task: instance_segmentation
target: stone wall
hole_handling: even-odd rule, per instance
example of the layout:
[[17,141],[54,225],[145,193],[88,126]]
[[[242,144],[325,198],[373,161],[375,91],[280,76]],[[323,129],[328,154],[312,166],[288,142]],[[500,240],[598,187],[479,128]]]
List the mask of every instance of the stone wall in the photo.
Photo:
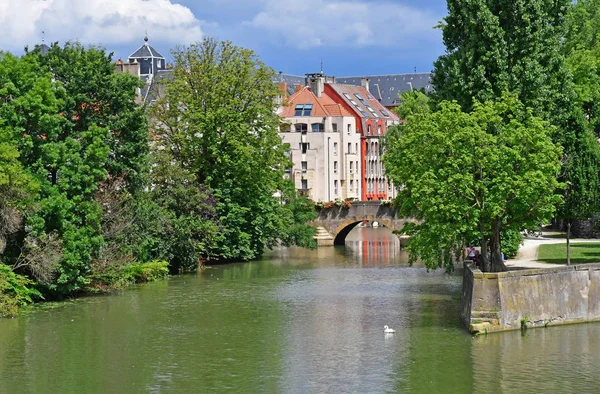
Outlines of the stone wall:
[[461,322],[474,334],[517,329],[523,324],[529,327],[534,327],[595,321],[600,321],[600,264],[589,264],[577,266],[509,271],[500,273],[483,273],[468,261],[464,268],[461,313]]

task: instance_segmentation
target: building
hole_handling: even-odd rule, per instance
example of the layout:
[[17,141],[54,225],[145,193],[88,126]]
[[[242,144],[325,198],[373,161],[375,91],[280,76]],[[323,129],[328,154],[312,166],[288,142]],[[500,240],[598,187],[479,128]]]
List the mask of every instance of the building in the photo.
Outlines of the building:
[[[386,133],[388,127],[399,122],[398,116],[385,107],[369,92],[369,80],[365,77],[362,82],[363,86],[336,83],[324,83],[324,93],[343,106],[348,112],[352,113],[355,119],[356,127],[361,139],[361,200],[384,200],[394,198],[396,194],[393,186],[386,178],[383,164],[381,160],[382,152],[382,138]],[[322,79],[324,76],[318,76],[314,79]],[[317,86],[319,82],[311,82]]]
[[[297,84],[289,90],[286,82],[281,82],[280,85],[284,98],[279,114],[282,118],[280,132],[283,142],[290,145],[290,158],[293,164],[289,175],[299,191],[315,201],[331,201],[336,199],[361,198],[360,137],[356,130],[355,117],[340,104],[336,102],[320,89]],[[288,97],[288,92],[294,92]]]
[[157,83],[163,78],[167,78],[173,73],[167,64],[165,58],[155,49],[148,43],[148,37],[146,36],[143,44],[124,61],[120,59],[115,63],[115,73],[124,72],[135,76],[141,79],[145,83],[138,93],[140,102],[143,103],[154,100],[158,94],[159,87]]
[[344,77],[336,78],[336,83],[361,86],[366,85],[371,95],[390,111],[402,104],[399,95],[407,91],[418,90],[424,90],[426,94],[430,92],[434,89],[431,83],[431,73],[414,73],[410,74],[400,74],[378,75],[363,77]]

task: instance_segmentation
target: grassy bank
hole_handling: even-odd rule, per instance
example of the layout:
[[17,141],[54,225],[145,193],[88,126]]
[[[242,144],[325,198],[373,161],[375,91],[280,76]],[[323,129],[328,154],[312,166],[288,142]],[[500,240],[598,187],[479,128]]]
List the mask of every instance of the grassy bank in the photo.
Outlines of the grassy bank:
[[[76,295],[85,295],[103,293],[109,293],[126,287],[136,283],[150,282],[165,279],[169,275],[168,262],[164,261],[155,261],[146,263],[138,263],[119,266],[112,266],[103,270],[96,271],[88,278],[89,282],[85,289]],[[34,282],[24,276],[15,274],[9,266],[0,264],[0,317],[11,317],[16,315],[20,307],[38,301],[44,301],[43,295],[36,287]]]
[[[592,263],[600,262],[600,242],[596,243],[571,243],[571,264]],[[566,244],[562,243],[560,244],[550,244],[540,245],[538,251],[538,261],[554,264],[566,264]]]

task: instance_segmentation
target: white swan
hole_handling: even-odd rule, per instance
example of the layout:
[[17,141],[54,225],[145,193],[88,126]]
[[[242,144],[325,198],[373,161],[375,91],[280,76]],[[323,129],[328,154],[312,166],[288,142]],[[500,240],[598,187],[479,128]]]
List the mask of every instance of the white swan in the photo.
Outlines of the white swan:
[[384,327],[384,333],[395,333],[396,331],[396,330],[389,328],[386,324]]

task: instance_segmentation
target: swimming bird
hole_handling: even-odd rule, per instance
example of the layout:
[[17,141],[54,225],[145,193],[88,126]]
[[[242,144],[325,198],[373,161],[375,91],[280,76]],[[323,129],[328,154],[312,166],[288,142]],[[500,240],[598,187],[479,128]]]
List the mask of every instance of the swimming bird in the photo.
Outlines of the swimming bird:
[[384,332],[387,333],[395,333],[396,331],[396,330],[389,328],[386,324],[384,327]]

